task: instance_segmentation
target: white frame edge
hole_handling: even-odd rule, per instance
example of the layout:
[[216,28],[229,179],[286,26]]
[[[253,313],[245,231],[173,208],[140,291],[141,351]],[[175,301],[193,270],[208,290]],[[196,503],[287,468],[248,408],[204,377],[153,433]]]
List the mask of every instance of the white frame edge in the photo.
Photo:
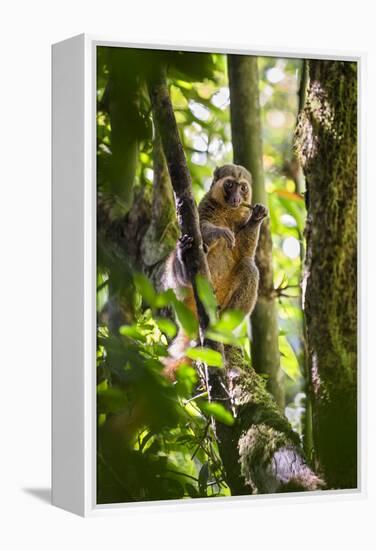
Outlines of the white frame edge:
[[84,343],[84,280],[86,260],[84,256],[84,180],[85,144],[84,121],[85,96],[84,75],[85,62],[83,37],[76,37],[53,46],[52,53],[52,500],[53,504],[81,515],[85,513],[84,497],[85,493],[84,462],[86,433],[84,396],[86,377],[82,367],[86,351]]
[[[52,203],[53,218],[52,239],[52,304],[52,504],[83,516],[117,514],[123,510],[134,513],[142,513],[145,509],[160,510],[166,508],[177,510],[206,509],[216,507],[267,505],[271,503],[324,502],[346,499],[357,499],[366,497],[366,456],[365,433],[366,407],[365,364],[366,276],[365,269],[360,269],[366,251],[365,188],[365,70],[366,54],[362,52],[348,53],[333,51],[280,49],[263,47],[233,46],[220,43],[164,43],[158,40],[154,43],[133,43],[83,34],[52,45],[52,92],[52,178],[53,182]],[[206,499],[129,503],[96,505],[96,239],[96,46],[106,46],[153,49],[175,49],[185,51],[232,53],[276,57],[292,57],[347,60],[358,63],[358,271],[358,489],[276,495],[255,495]]]

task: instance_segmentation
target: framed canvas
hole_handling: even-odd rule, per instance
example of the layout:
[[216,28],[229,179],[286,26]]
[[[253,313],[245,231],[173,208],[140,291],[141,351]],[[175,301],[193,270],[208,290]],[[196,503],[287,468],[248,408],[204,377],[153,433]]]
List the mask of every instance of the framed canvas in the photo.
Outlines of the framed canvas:
[[53,504],[81,515],[108,513],[119,507],[252,505],[269,496],[275,499],[329,499],[364,496],[364,373],[361,365],[363,308],[361,302],[364,274],[359,270],[362,238],[362,156],[364,55],[333,52],[275,51],[248,46],[241,49],[223,45],[133,44],[81,35],[52,46],[53,313],[52,448],[52,490]]

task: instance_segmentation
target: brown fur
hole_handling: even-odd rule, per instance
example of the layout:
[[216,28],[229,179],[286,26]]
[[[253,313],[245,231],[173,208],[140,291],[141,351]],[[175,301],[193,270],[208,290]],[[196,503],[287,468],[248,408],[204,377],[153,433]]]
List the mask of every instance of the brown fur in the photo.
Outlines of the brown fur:
[[[239,309],[247,316],[253,310],[257,297],[259,273],[254,260],[261,222],[268,213],[263,205],[250,206],[252,198],[252,177],[246,169],[237,165],[229,164],[216,169],[211,187],[199,205],[200,227],[205,248],[207,252],[207,258],[218,305],[221,311],[228,309]],[[166,286],[175,290],[179,297],[179,292],[184,286],[186,295],[183,301],[197,316],[193,293],[186,271],[179,244],[167,263],[166,276]],[[189,362],[184,356],[184,351],[190,343],[181,328],[170,349],[171,358],[167,358],[165,373],[169,378],[173,378],[177,369],[182,362]]]

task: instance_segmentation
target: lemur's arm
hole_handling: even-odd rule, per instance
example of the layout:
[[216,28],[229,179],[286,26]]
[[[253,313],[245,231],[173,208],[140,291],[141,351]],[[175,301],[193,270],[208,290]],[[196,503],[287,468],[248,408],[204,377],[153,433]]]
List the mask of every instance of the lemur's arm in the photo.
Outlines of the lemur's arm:
[[253,207],[251,216],[245,224],[240,228],[236,234],[236,241],[244,255],[253,257],[255,253],[258,242],[261,223],[268,214],[267,208],[261,204],[257,204]]
[[232,248],[235,246],[235,236],[233,232],[228,228],[215,225],[207,221],[203,221],[200,225],[203,242],[207,252],[213,246],[218,239],[224,238],[229,247]]

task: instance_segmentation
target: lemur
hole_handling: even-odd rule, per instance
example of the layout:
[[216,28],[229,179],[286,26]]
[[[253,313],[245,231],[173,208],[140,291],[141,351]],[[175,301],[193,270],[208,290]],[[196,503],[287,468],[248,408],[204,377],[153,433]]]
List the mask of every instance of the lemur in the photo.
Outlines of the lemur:
[[[251,206],[252,194],[252,176],[242,165],[227,164],[215,169],[210,189],[201,201],[198,208],[201,232],[213,286],[220,312],[229,309],[237,309],[248,315],[253,311],[257,298],[259,274],[255,261],[255,254],[258,242],[261,223],[268,214],[267,208],[261,204]],[[172,288],[190,310],[197,316],[194,296],[185,265],[185,253],[192,246],[193,238],[184,234],[178,241],[175,249],[167,260],[164,281],[165,288]],[[178,334],[168,350],[170,355],[164,362],[165,366],[164,375],[173,380],[180,365],[189,361],[183,355],[189,344],[189,337],[180,326]]]

